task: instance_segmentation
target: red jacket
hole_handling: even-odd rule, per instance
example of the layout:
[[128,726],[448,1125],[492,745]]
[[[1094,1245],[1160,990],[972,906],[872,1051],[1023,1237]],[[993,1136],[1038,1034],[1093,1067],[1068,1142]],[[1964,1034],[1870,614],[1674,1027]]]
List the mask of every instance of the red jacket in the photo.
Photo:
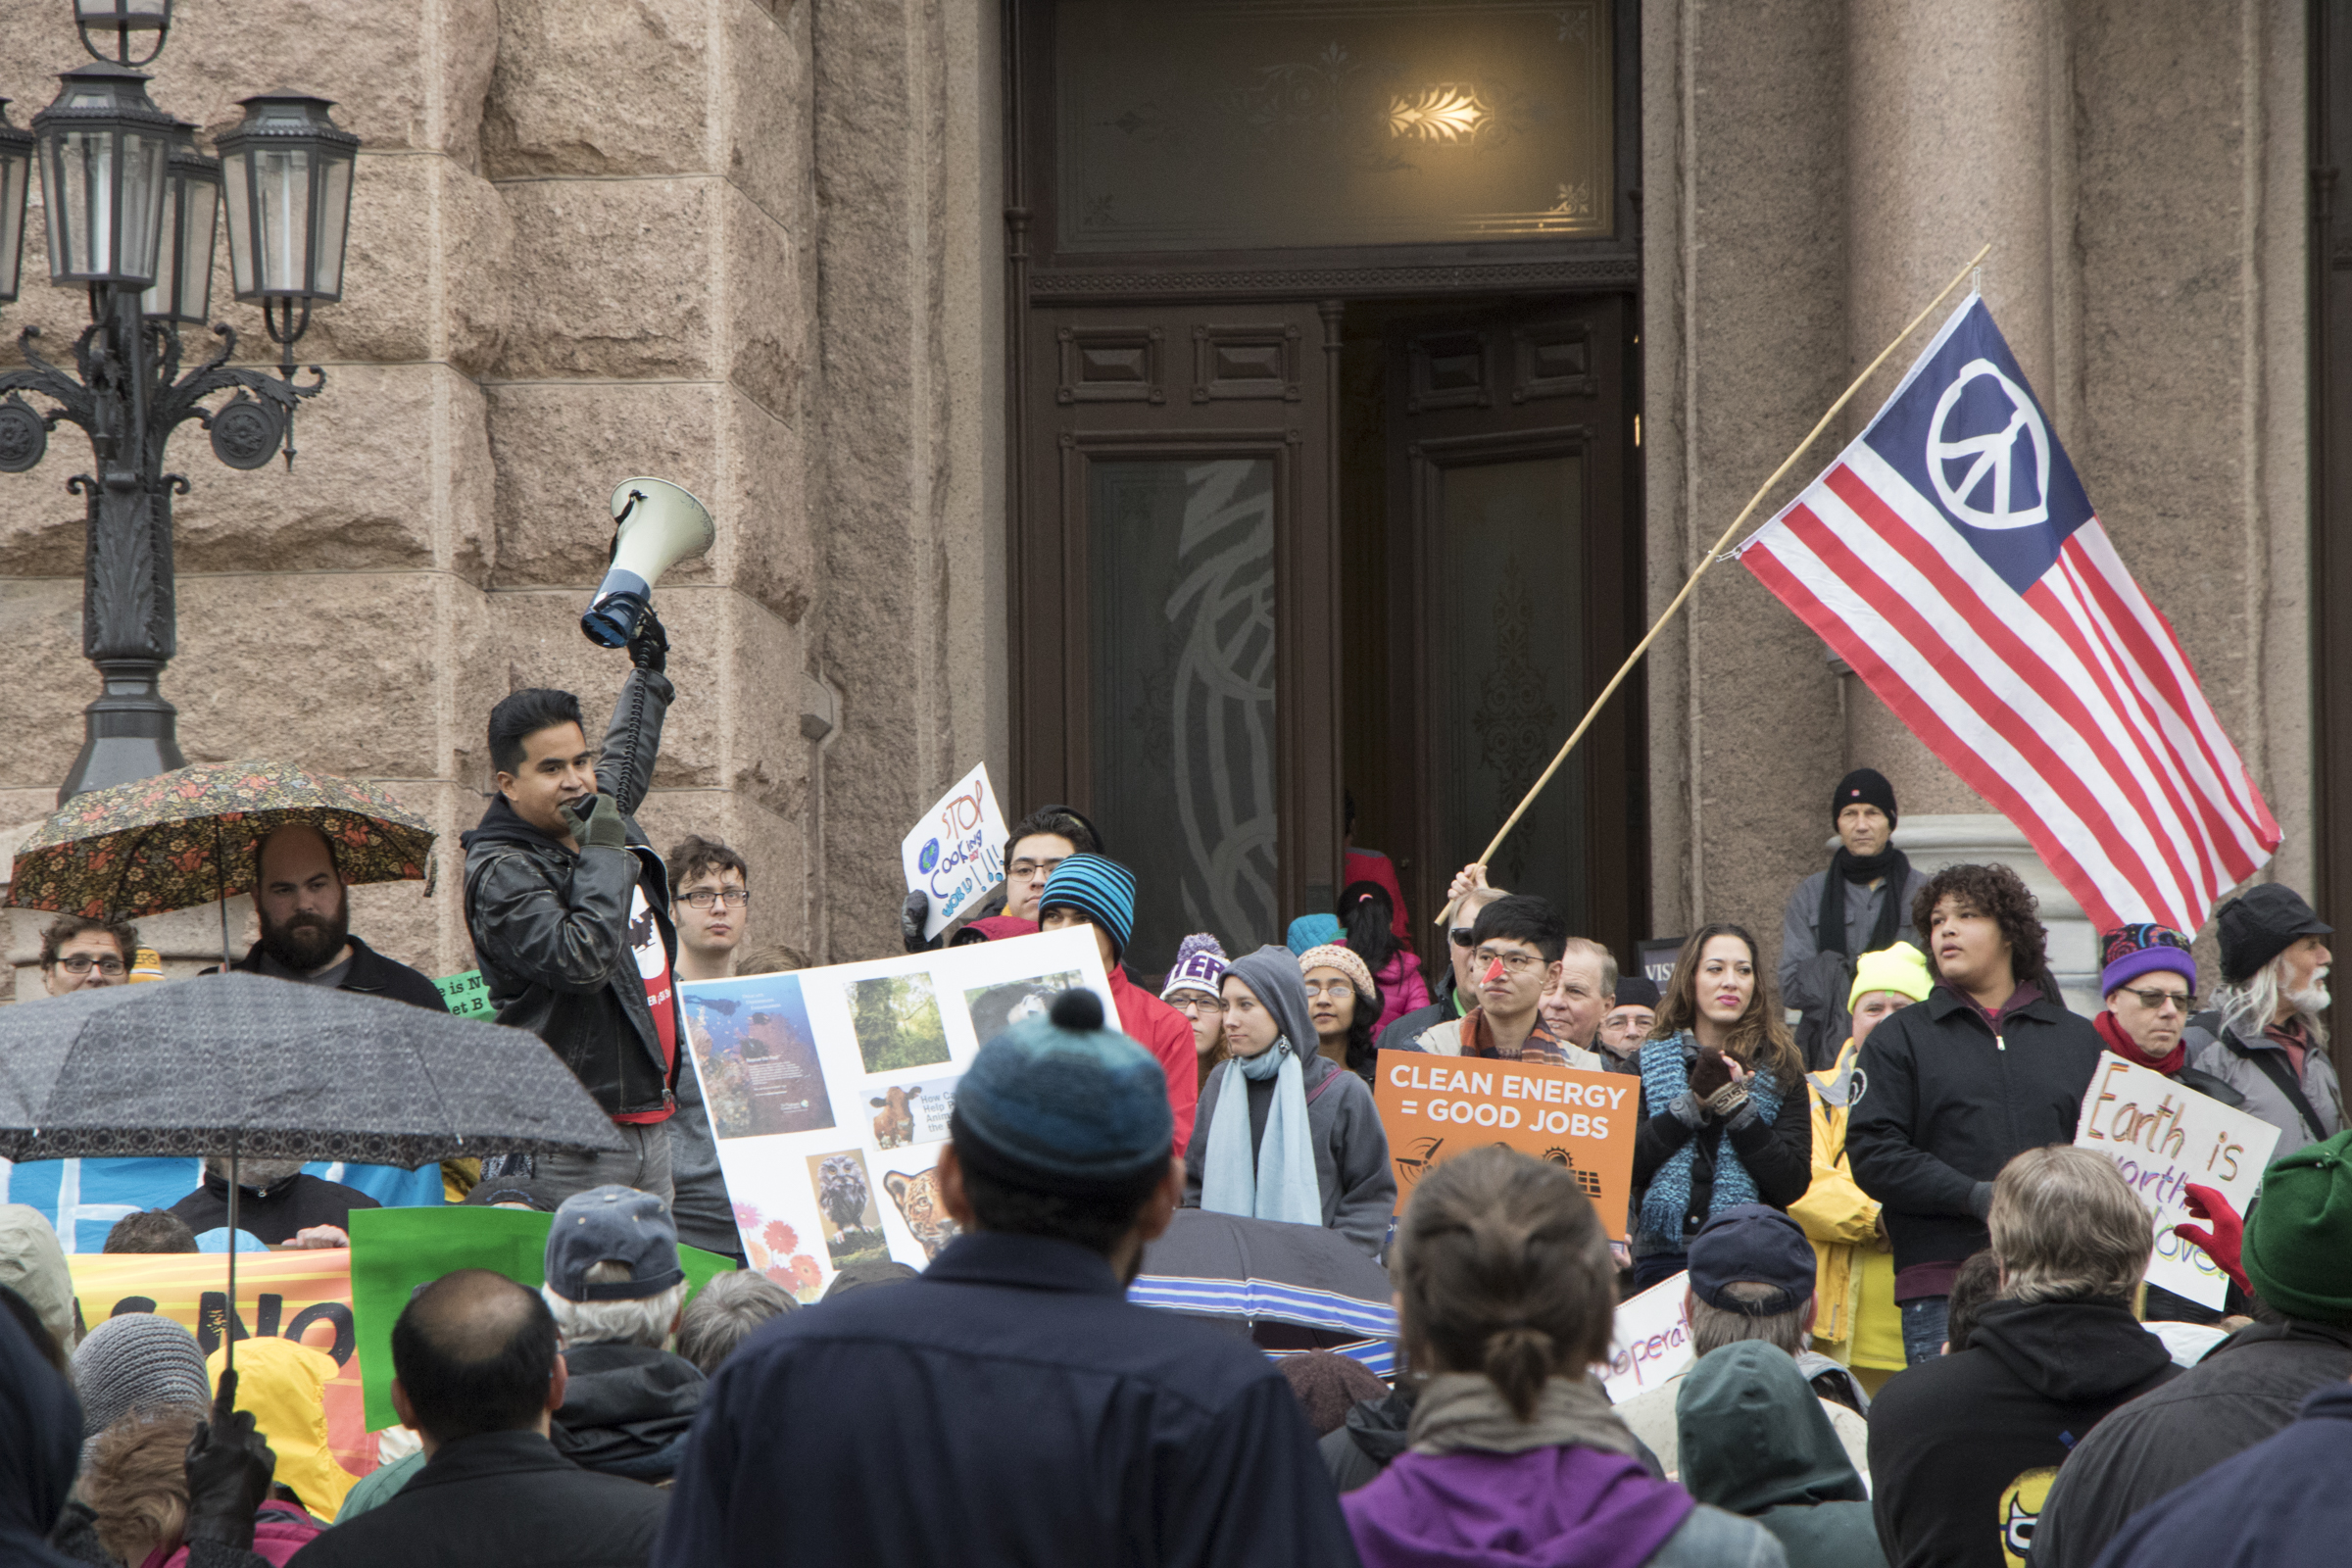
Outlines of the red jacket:
[[1199,1088],[1199,1072],[1192,1026],[1181,1014],[1129,980],[1122,966],[1114,965],[1110,971],[1110,986],[1122,1031],[1146,1048],[1159,1062],[1167,1079],[1169,1099],[1174,1120],[1174,1154],[1184,1156],[1195,1124]]

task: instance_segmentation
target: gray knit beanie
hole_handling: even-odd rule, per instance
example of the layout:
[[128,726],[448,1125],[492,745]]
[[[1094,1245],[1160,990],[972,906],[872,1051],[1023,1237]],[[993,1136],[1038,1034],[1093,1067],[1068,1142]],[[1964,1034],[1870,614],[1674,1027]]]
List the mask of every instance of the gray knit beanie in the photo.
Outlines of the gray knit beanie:
[[86,1442],[125,1415],[184,1404],[207,1405],[211,1399],[205,1357],[192,1333],[172,1319],[153,1313],[124,1313],[109,1318],[94,1327],[73,1353],[73,1378],[83,1414],[83,1435]]

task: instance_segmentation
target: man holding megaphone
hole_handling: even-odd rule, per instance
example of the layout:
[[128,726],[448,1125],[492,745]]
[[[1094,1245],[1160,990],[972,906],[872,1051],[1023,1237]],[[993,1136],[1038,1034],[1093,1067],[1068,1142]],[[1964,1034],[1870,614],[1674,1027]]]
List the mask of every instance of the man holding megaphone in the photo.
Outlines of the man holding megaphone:
[[654,582],[668,565],[710,547],[709,514],[685,491],[660,480],[624,480],[612,501],[616,529],[612,567],[582,622],[595,643],[627,647],[634,668],[619,694],[601,752],[589,750],[579,700],[569,692],[540,687],[511,693],[489,714],[488,745],[498,792],[477,827],[466,835],[466,914],[477,959],[501,1024],[529,1029],[547,1042],[613,1121],[628,1148],[619,1152],[535,1155],[533,1176],[555,1198],[612,1183],[673,1199],[669,1135],[683,1026],[673,972],[677,951],[666,869],[632,817],[650,787],[672,687],[664,673],[668,638],[650,603]]

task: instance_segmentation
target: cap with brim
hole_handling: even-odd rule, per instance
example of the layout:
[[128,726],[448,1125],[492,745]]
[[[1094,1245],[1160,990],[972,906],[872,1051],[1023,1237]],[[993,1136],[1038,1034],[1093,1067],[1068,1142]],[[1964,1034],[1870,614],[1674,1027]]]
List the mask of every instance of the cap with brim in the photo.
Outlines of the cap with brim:
[[[1720,1209],[1692,1238],[1688,1249],[1688,1287],[1694,1298],[1720,1309],[1761,1318],[1795,1309],[1814,1293],[1818,1259],[1801,1227],[1785,1213],[1757,1202]],[[1731,1296],[1725,1288],[1738,1282],[1773,1287],[1774,1294],[1751,1301]]]
[[2242,986],[2292,944],[2303,937],[2331,935],[2333,930],[2299,894],[2282,884],[2260,883],[2220,906],[2216,913],[2223,982]]
[[[564,1298],[573,1301],[643,1299],[660,1294],[684,1279],[678,1260],[675,1225],[664,1202],[653,1194],[613,1184],[571,1195],[555,1212],[546,1249],[544,1273],[548,1286]],[[600,1262],[617,1262],[630,1268],[630,1279],[590,1283],[584,1276]]]

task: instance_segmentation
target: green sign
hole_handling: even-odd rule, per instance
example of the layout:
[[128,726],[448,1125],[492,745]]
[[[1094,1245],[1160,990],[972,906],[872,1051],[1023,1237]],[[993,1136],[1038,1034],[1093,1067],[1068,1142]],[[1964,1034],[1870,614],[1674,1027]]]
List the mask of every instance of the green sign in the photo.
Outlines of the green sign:
[[[534,1210],[486,1206],[354,1209],[349,1218],[352,1313],[361,1365],[367,1426],[370,1432],[401,1424],[388,1394],[394,1373],[390,1341],[392,1327],[416,1288],[462,1268],[486,1268],[535,1290],[544,1284],[544,1256],[554,1215]],[[711,1277],[733,1269],[733,1259],[680,1244],[677,1253],[689,1287],[688,1300]]]
[[476,969],[435,979],[449,1012],[455,1016],[494,1019],[496,1012],[481,972]]

